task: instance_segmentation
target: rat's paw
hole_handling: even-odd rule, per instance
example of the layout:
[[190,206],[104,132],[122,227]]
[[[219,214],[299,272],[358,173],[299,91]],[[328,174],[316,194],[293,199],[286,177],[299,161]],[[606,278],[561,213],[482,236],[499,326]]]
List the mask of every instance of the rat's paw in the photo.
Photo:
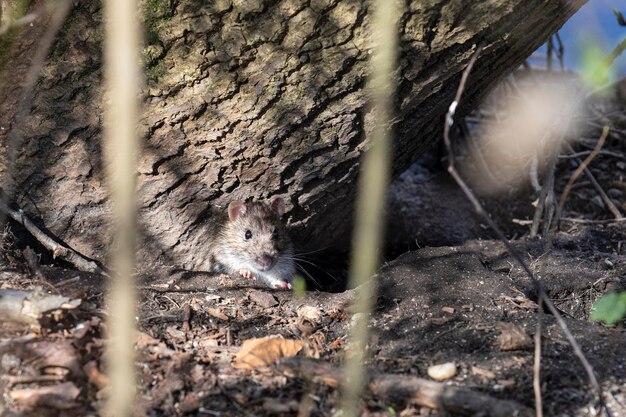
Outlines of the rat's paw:
[[291,283],[286,282],[282,281],[280,281],[276,283],[275,282],[274,287],[275,289],[279,289],[288,290],[292,289],[292,287]]
[[249,270],[241,269],[240,271],[239,269],[239,274],[243,277],[247,279],[256,280],[256,278]]

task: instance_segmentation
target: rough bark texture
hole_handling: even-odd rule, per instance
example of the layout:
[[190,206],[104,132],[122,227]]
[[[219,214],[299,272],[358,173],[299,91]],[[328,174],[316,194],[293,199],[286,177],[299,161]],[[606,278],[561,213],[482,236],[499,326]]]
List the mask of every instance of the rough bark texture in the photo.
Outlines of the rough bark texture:
[[[145,5],[147,81],[144,114],[140,128],[145,147],[138,170],[138,195],[143,236],[139,254],[143,266],[165,264],[194,269],[203,262],[209,237],[206,232],[210,204],[225,204],[232,199],[285,197],[293,238],[299,246],[320,247],[348,241],[359,160],[368,143],[366,139],[371,126],[367,111],[365,89],[369,51],[369,3],[355,0],[217,0],[209,2],[186,0],[148,0]],[[66,243],[89,257],[104,260],[110,243],[109,210],[100,150],[102,119],[101,55],[102,17],[99,1],[84,0],[75,6],[49,58],[35,92],[16,159],[2,185],[28,213]],[[452,98],[462,70],[480,41],[486,47],[471,77],[464,108],[472,105],[502,76],[513,70],[586,1],[524,0],[406,0],[400,22],[401,50],[397,78],[394,173],[400,173],[428,146],[441,136],[442,116]],[[0,94],[0,138],[5,149],[20,93],[19,86],[36,40],[37,27],[26,30],[17,41],[16,58],[5,67]]]

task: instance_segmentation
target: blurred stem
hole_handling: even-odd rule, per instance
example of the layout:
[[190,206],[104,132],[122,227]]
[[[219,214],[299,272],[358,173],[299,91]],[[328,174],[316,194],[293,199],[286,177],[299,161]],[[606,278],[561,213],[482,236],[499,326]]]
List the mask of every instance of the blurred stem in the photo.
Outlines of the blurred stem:
[[104,146],[108,179],[113,205],[113,216],[115,224],[115,243],[111,258],[113,278],[109,296],[109,338],[107,362],[110,379],[110,392],[103,413],[108,416],[123,417],[131,416],[134,403],[136,379],[134,366],[135,312],[136,297],[133,282],[133,272],[135,263],[136,207],[135,194],[136,184],[135,179],[138,144],[136,130],[139,112],[139,96],[142,79],[139,64],[140,20],[137,14],[139,7],[136,0],[106,0],[104,6],[106,27],[105,40],[105,80],[106,84]]
[[365,153],[358,188],[356,221],[350,272],[350,288],[359,288],[354,310],[358,313],[353,324],[342,384],[342,417],[353,417],[358,415],[359,402],[365,383],[365,362],[369,315],[372,309],[375,291],[375,281],[371,278],[377,270],[383,237],[383,214],[387,189],[390,175],[390,160],[392,132],[391,123],[395,85],[393,75],[396,63],[397,43],[397,1],[380,0],[373,2],[372,37],[374,43],[370,68],[369,93],[374,126],[371,139],[371,148]]

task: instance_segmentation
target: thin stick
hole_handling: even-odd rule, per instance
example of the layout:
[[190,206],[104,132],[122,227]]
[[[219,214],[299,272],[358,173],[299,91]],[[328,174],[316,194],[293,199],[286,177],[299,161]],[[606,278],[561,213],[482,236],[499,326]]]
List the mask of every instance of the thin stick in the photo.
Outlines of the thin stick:
[[575,354],[579,359],[588,376],[590,382],[597,394],[600,403],[609,417],[611,414],[604,401],[600,384],[599,384],[592,367],[582,351],[561,315],[549,298],[542,284],[536,278],[525,262],[507,239],[505,235],[486,212],[471,190],[457,172],[454,163],[455,159],[453,154],[449,135],[450,129],[454,122],[454,114],[464,90],[466,81],[473,66],[482,50],[482,46],[479,45],[463,74],[455,99],[450,105],[444,124],[444,140],[448,155],[448,171],[457,183],[464,193],[466,197],[472,204],[476,212],[481,215],[505,246],[513,258],[518,262],[529,277],[537,289],[538,293],[561,328],[565,336],[572,347]]
[[553,38],[551,35],[548,39],[547,44],[547,70],[550,71],[552,70],[552,58],[554,46],[553,45]]
[[346,357],[341,392],[341,414],[345,417],[355,417],[360,414],[358,405],[366,383],[365,366],[369,319],[375,298],[376,285],[373,277],[379,264],[380,250],[380,243],[383,239],[383,212],[385,204],[385,198],[391,174],[391,132],[393,101],[395,86],[393,74],[396,64],[398,34],[397,30],[398,10],[397,1],[375,1],[372,22],[374,44],[370,67],[372,72],[367,85],[371,99],[370,103],[375,122],[371,137],[371,147],[364,156],[362,169],[359,180],[356,206],[357,212],[350,269],[350,288],[359,288],[354,307],[359,313],[352,327],[350,337],[350,355]]
[[[607,137],[609,133],[609,126],[607,123],[603,128],[602,132],[598,140],[596,145],[593,150],[578,167],[572,175],[565,186],[560,198],[558,208],[560,214],[563,209],[568,196],[574,183],[589,164],[597,155],[604,144]],[[617,217],[616,218],[621,217],[621,215]]]
[[626,222],[626,218],[624,217],[619,219],[596,220],[588,219],[566,218],[562,218],[561,220],[566,222],[582,224],[604,224],[602,225],[609,224]]
[[608,69],[614,62],[626,49],[626,39],[625,37],[613,50],[603,61],[593,75],[592,78],[595,79],[601,74],[606,72]]
[[140,66],[140,20],[137,15],[140,9],[137,0],[106,0],[104,4],[105,35],[104,50],[105,63],[104,70],[107,102],[105,106],[104,145],[107,174],[113,208],[115,244],[111,264],[114,270],[109,296],[109,304],[107,370],[110,381],[110,391],[103,410],[103,415],[115,417],[131,417],[135,405],[136,383],[134,343],[136,336],[135,324],[136,298],[134,280],[136,241],[136,170],[139,146],[137,127],[139,123],[139,99],[142,82]]
[[560,64],[560,66],[561,71],[564,71],[564,46],[558,32],[554,34],[558,44],[557,52],[557,56]]
[[541,366],[541,341],[543,306],[543,297],[540,296],[538,301],[537,322],[536,331],[534,339],[535,347],[533,373],[533,387],[535,398],[535,403],[536,417],[543,417],[542,405],[541,386],[540,372]]
[[31,221],[24,213],[21,209],[17,210],[13,210],[2,201],[0,201],[0,211],[6,214],[15,221],[24,226],[29,233],[47,249],[51,251],[54,258],[61,258],[75,266],[78,270],[107,275],[106,271],[99,267],[97,263],[84,257],[77,252],[57,242],[52,238],[46,234]]
[[191,307],[189,302],[188,302],[184,304],[183,309],[183,314],[182,331],[186,333],[190,331]]

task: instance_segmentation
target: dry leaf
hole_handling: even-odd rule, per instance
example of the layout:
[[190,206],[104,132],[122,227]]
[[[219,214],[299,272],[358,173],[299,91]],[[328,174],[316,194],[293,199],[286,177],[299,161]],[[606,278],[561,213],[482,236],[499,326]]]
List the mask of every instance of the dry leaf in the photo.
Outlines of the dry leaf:
[[503,351],[522,350],[526,350],[532,348],[533,342],[522,327],[514,325],[500,324],[501,333],[496,340],[496,344],[499,349]]
[[210,315],[214,317],[222,320],[227,321],[229,320],[229,317],[219,310],[214,308],[208,307],[207,309],[206,307],[206,312]]
[[307,357],[311,357],[319,359],[323,351],[326,344],[326,335],[322,331],[318,331],[313,334],[307,337],[305,341],[303,352]]
[[339,349],[342,345],[343,343],[341,339],[337,338],[332,342],[331,343],[329,347],[330,350],[335,350]]
[[88,380],[95,385],[100,389],[106,388],[109,384],[109,380],[108,376],[102,373],[99,369],[96,361],[92,360],[87,363],[83,366],[83,370],[87,376]]
[[249,370],[270,365],[282,357],[294,356],[302,350],[303,344],[300,340],[283,339],[282,337],[270,336],[268,337],[245,340],[233,363],[233,367],[241,369],[247,369]]
[[298,308],[297,313],[298,316],[309,320],[317,323],[317,322],[321,321],[322,316],[322,312],[319,308],[312,306],[305,305]]

